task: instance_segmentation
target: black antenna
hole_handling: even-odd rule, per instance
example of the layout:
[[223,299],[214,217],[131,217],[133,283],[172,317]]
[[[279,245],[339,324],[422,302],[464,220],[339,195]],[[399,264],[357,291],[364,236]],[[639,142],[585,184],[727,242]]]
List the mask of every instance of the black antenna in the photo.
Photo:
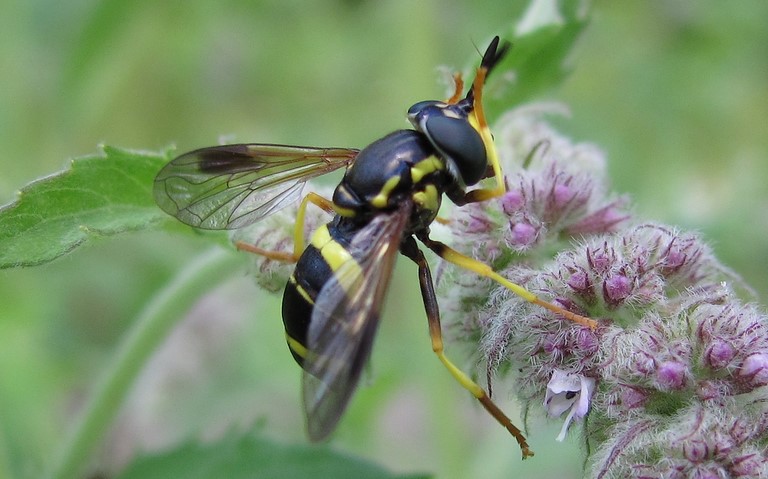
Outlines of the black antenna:
[[[494,69],[506,55],[511,48],[512,44],[507,41],[501,42],[499,36],[495,36],[487,48],[481,60],[480,67],[486,70],[486,79]],[[474,81],[470,86],[469,90],[465,98],[470,104],[474,101],[473,87]]]

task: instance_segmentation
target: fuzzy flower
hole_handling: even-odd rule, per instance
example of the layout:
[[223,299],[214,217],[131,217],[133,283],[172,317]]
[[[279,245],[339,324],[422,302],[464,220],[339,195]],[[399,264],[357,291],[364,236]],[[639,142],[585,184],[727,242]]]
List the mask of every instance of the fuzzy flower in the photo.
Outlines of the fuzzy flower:
[[[531,106],[508,113],[494,129],[509,192],[499,199],[456,209],[450,242],[459,250],[493,266],[496,271],[545,300],[600,322],[596,330],[570,323],[491,282],[467,280],[465,273],[448,270],[439,288],[446,324],[455,323],[468,342],[476,344],[489,378],[511,373],[516,391],[531,412],[540,407],[552,418],[569,411],[558,439],[571,427],[582,423],[591,454],[587,462],[587,478],[681,478],[768,477],[768,318],[761,308],[742,302],[733,291],[744,286],[716,257],[698,235],[665,225],[629,219],[626,200],[608,190],[602,153],[593,146],[570,142],[541,120],[542,113],[553,112],[553,107]],[[484,227],[466,232],[470,220]],[[588,414],[590,421],[574,422]]]

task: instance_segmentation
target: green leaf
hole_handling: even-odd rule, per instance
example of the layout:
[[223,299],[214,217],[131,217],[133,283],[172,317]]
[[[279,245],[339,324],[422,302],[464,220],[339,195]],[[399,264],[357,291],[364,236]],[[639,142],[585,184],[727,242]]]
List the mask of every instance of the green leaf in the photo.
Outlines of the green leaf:
[[191,479],[221,478],[236,479],[271,479],[275,478],[288,479],[321,479],[325,478],[342,479],[423,479],[429,477],[425,475],[408,475],[394,474],[366,461],[342,455],[324,446],[294,445],[282,445],[252,436],[237,437],[229,436],[216,443],[202,444],[188,444],[164,454],[138,459],[120,475],[118,479],[156,479],[172,477]]
[[0,208],[0,268],[37,265],[51,261],[69,252],[93,236],[102,236],[143,229],[165,218],[164,213],[155,205],[152,194],[153,180],[156,173],[169,159],[169,152],[162,154],[133,151],[104,146],[102,155],[88,156],[73,160],[70,169],[32,182],[20,191],[17,201]]
[[521,21],[517,23],[506,37],[510,39],[513,45],[512,50],[498,67],[498,71],[490,78],[486,100],[487,117],[494,119],[511,107],[533,100],[560,85],[571,71],[565,60],[588,22],[586,15],[579,2],[558,2],[554,0],[532,0]]

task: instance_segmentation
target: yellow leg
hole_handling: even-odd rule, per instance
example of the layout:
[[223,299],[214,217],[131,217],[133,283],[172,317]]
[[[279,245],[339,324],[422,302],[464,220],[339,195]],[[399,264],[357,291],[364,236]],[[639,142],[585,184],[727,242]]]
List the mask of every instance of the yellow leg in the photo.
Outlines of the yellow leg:
[[466,269],[493,280],[510,290],[527,301],[538,305],[564,317],[569,320],[592,329],[596,328],[598,323],[594,320],[563,309],[563,308],[542,300],[532,293],[523,287],[508,280],[497,273],[490,266],[466,256],[454,250],[443,243],[431,239],[426,235],[419,235],[419,239],[431,250],[439,256],[449,262]]
[[485,146],[488,164],[496,182],[496,186],[492,188],[480,188],[472,190],[457,198],[450,197],[458,206],[470,203],[480,202],[501,196],[507,191],[492,135],[486,119],[482,103],[483,86],[488,72],[487,67],[481,66],[478,70],[472,86],[471,95],[473,109],[469,116],[469,121],[479,133]]
[[444,350],[438,305],[430,270],[427,262],[423,254],[412,237],[408,237],[401,247],[402,253],[418,264],[420,286],[428,320],[429,330],[433,350],[442,363],[454,378],[480,402],[483,406],[516,440],[521,448],[523,459],[534,455],[530,448],[524,435],[491,399],[484,389],[462,371],[445,355]]
[[239,241],[235,243],[238,250],[245,251],[263,256],[276,261],[292,263],[296,262],[305,248],[304,233],[304,224],[306,216],[306,211],[308,203],[313,203],[329,213],[334,213],[334,206],[331,201],[313,192],[309,192],[302,200],[299,206],[296,218],[293,237],[294,239],[294,249],[293,253],[289,253],[265,250],[254,245]]
[[304,225],[307,205],[311,202],[329,213],[334,213],[334,205],[331,201],[313,192],[309,192],[303,199],[298,209],[294,231],[294,255],[297,259],[305,249],[304,238]]

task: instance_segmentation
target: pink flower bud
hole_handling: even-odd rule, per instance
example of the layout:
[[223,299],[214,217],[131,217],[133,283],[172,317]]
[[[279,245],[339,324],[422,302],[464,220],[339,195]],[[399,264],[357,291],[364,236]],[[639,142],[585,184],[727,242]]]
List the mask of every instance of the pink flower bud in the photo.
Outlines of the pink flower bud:
[[707,444],[700,440],[691,440],[683,443],[683,454],[687,459],[693,463],[698,463],[704,461],[708,457],[710,452]]
[[593,269],[598,273],[602,273],[606,272],[611,265],[615,259],[608,255],[604,249],[600,249],[591,251],[587,248],[587,259],[590,266]]
[[518,222],[511,226],[511,230],[512,236],[511,240],[513,245],[518,246],[528,246],[535,242],[537,235],[537,230],[530,224],[523,222]]
[[670,269],[677,269],[683,265],[687,258],[686,254],[677,248],[670,248],[666,253],[664,260],[664,267]]
[[503,212],[508,215],[510,215],[515,212],[519,211],[522,207],[524,203],[524,199],[522,195],[519,191],[514,190],[510,190],[502,196],[500,200]]
[[626,275],[622,274],[615,274],[606,279],[603,285],[604,298],[607,303],[612,305],[616,305],[628,297],[632,291],[632,283]]
[[738,374],[749,381],[752,386],[759,387],[768,384],[768,354],[764,353],[756,353],[747,357],[744,361]]
[[589,277],[585,271],[575,271],[568,280],[568,286],[578,293],[583,294],[591,291],[592,286]]
[[685,386],[687,369],[685,365],[677,361],[666,361],[661,363],[657,369],[657,380],[662,387],[670,389],[679,389]]
[[599,340],[595,332],[588,328],[581,328],[576,335],[576,347],[581,354],[591,354],[598,351],[600,344]]
[[704,357],[706,364],[713,369],[721,369],[726,367],[734,357],[736,352],[734,348],[728,342],[720,340],[715,340],[705,349]]
[[570,186],[563,184],[558,184],[554,186],[552,193],[553,202],[555,207],[560,208],[564,206],[574,198],[575,194]]

